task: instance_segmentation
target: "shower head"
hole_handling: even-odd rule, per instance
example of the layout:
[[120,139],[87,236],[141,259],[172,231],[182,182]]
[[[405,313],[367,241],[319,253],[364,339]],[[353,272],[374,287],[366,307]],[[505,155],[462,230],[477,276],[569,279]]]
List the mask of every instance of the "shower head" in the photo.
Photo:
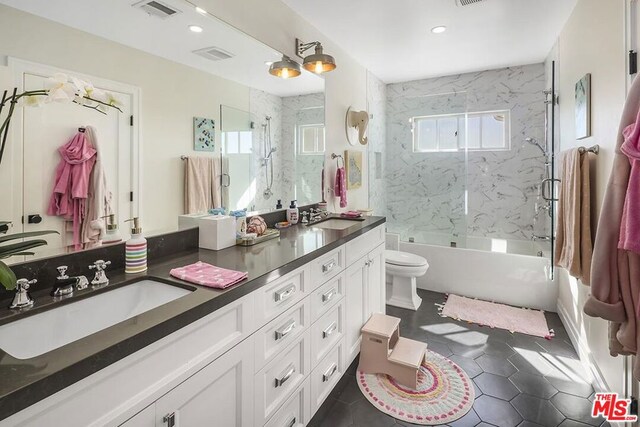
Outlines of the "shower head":
[[546,157],[547,154],[546,150],[537,140],[537,139],[530,137],[529,137],[525,139],[525,142],[531,145],[537,146]]

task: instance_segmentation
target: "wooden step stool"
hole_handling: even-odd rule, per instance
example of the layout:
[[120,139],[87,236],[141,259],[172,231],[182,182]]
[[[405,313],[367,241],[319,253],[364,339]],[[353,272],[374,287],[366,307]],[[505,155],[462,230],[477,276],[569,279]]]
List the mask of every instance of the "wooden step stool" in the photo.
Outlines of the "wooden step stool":
[[374,313],[362,328],[362,340],[359,364],[359,370],[367,374],[375,374],[382,373],[391,376],[399,383],[413,389],[417,389],[418,375],[419,369],[424,359],[427,347],[426,343],[400,337],[399,330],[400,318]]

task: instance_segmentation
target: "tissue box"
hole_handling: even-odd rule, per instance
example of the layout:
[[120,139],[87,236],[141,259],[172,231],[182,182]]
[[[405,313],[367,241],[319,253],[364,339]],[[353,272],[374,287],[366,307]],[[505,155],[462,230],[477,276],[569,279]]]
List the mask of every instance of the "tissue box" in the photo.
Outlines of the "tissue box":
[[199,219],[210,215],[207,213],[202,212],[200,213],[190,214],[178,215],[178,226],[179,230],[198,227],[199,225]]
[[199,231],[199,247],[204,249],[219,250],[236,245],[236,221],[235,217],[227,216],[215,215],[211,216],[202,217],[198,219]]

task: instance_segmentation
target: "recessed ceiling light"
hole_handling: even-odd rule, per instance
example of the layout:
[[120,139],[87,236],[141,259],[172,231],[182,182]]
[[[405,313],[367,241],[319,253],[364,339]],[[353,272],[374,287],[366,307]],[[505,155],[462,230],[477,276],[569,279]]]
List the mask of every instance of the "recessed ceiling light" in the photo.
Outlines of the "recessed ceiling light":
[[206,15],[207,13],[208,12],[204,9],[200,7],[196,6],[195,8],[196,12],[200,13],[201,14]]
[[191,25],[188,27],[190,31],[197,33],[199,33],[203,32],[203,28],[199,26],[195,25]]
[[435,34],[439,34],[445,32],[447,28],[446,26],[437,26],[433,28],[432,27],[431,32]]

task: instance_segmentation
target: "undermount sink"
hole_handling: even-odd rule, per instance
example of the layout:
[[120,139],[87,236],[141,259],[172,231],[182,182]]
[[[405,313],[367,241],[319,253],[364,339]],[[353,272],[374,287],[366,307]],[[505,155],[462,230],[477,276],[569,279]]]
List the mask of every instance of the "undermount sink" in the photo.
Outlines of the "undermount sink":
[[338,219],[329,219],[313,225],[313,227],[320,228],[336,230],[343,230],[348,228],[358,223],[354,220]]
[[0,326],[0,349],[18,359],[29,359],[56,349],[150,310],[191,293],[191,290],[152,280],[143,280],[122,287],[104,292],[72,303],[61,305],[55,308],[5,324]]

